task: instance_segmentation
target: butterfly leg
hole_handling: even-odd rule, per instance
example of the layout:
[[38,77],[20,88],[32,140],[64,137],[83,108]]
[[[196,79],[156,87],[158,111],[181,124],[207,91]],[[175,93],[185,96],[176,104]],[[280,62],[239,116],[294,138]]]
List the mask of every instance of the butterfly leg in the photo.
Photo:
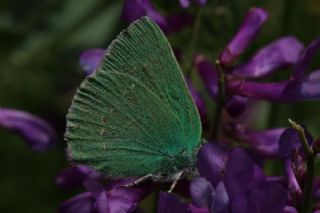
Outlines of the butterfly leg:
[[171,193],[177,184],[181,177],[184,171],[181,171],[178,173],[177,174],[168,192],[169,193]]
[[152,178],[153,176],[152,174],[148,174],[138,179],[131,183],[126,184],[125,187],[130,187],[135,186],[139,184],[140,184],[140,183]]

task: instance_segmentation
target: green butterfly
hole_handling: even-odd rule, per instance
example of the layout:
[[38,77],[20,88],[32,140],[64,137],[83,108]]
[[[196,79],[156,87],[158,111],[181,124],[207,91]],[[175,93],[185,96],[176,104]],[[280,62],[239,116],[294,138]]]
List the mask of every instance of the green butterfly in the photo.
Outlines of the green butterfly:
[[76,162],[86,164],[90,166],[112,178],[143,177],[150,177],[158,181],[173,181],[195,168],[196,154],[200,146],[201,126],[198,112],[189,92],[181,71],[169,43],[160,28],[150,18],[144,17],[133,23],[125,30],[111,43],[103,60],[96,72],[84,80],[74,97],[67,116],[67,129],[65,134],[71,159]]

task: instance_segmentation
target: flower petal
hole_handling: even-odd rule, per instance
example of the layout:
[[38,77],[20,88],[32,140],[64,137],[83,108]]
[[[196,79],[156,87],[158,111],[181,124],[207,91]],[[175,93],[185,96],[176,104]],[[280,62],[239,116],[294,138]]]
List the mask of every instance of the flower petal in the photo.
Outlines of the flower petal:
[[61,204],[59,208],[59,213],[88,213],[93,212],[94,208],[95,199],[94,198],[89,192],[87,192],[77,195]]
[[244,126],[238,125],[229,125],[227,130],[229,134],[233,135],[233,136],[238,142],[249,144],[251,149],[260,154],[263,156],[270,157],[280,157],[279,154],[279,140],[281,135],[284,131],[286,129],[282,128],[279,128],[269,129],[262,131],[258,131],[243,127]]
[[285,173],[287,178],[288,190],[289,190],[291,194],[295,196],[295,199],[297,199],[301,198],[302,194],[302,190],[299,184],[292,167],[292,163],[291,159],[286,159],[285,162]]
[[173,195],[174,194],[168,193],[160,192],[158,203],[158,208],[157,212],[160,213],[178,213],[176,212],[183,213],[189,213],[190,211],[187,204],[183,203],[180,199]]
[[161,15],[151,3],[149,0],[125,0],[122,12],[122,18],[129,23],[130,23],[144,16],[147,16],[154,20],[161,28],[163,31],[167,32],[169,27],[168,26],[169,24],[164,16]]
[[290,206],[285,206],[283,213],[298,213],[298,212],[294,207]]
[[218,94],[218,73],[212,64],[209,63],[206,58],[202,55],[197,55],[195,58],[195,62],[197,70],[200,76],[204,83],[204,84],[208,91],[210,95],[214,98],[216,98]]
[[[190,0],[179,0],[180,6],[184,8],[188,8],[190,5]],[[207,0],[193,0],[193,2],[199,6],[203,6],[207,4]]]
[[190,6],[190,0],[179,0],[179,2],[181,6],[181,7],[186,8]]
[[83,165],[78,165],[66,169],[59,173],[55,180],[56,184],[61,187],[67,189],[77,187],[82,185],[84,181],[91,180],[100,180],[103,178],[103,174],[102,174],[91,168],[87,166]]
[[245,81],[241,81],[237,80],[235,81],[230,81],[228,85],[228,90],[229,88],[230,93],[239,95],[254,99],[260,100],[277,101],[281,101],[282,99],[282,95],[288,83],[288,81],[279,82],[273,83],[265,83],[259,82]]
[[[302,143],[296,131],[297,130],[295,130],[291,128],[287,128],[281,135],[279,141],[279,152],[280,156],[284,159],[291,157],[292,154],[300,150],[302,146]],[[305,130],[306,137],[308,141],[309,144],[311,145],[313,141],[313,137],[312,136],[306,128],[304,128]]]
[[231,209],[236,212],[243,213],[251,212],[252,213],[282,212],[284,207],[287,202],[287,193],[284,187],[282,187],[279,183],[272,181],[267,181],[262,169],[256,165],[248,154],[243,150],[239,148],[235,148],[230,154],[228,162],[226,167],[224,183],[231,201]]
[[84,72],[85,76],[87,76],[93,73],[102,60],[106,50],[105,49],[97,48],[98,49],[93,49],[87,50],[81,53],[80,58],[80,64]]
[[211,207],[211,212],[222,213],[226,213],[230,211],[228,211],[229,205],[229,197],[224,184],[221,180],[221,182],[219,182],[216,188],[216,192],[214,197],[214,201]]
[[94,181],[85,181],[84,184],[87,189],[92,195],[95,199],[96,201],[95,206],[98,212],[101,213],[109,212],[108,207],[109,207],[109,203],[108,201],[106,192],[102,184],[98,182]]
[[198,157],[197,166],[200,175],[206,179],[211,182],[211,183],[214,187],[222,180],[225,167],[228,157],[228,151],[216,142],[208,142],[202,146],[198,153]]
[[224,49],[219,58],[221,63],[224,64],[229,64],[239,55],[244,52],[251,42],[256,36],[262,25],[266,20],[268,16],[267,12],[260,8],[251,8],[247,14],[240,28],[236,34],[232,39],[225,49]]
[[198,207],[209,207],[211,204],[215,194],[215,191],[212,186],[210,182],[208,182],[205,178],[201,177],[195,177],[190,184],[190,192],[192,199],[193,203]]
[[17,110],[4,108],[0,108],[0,127],[10,130],[16,133],[26,140],[26,141],[31,148],[38,151],[42,151],[46,150],[52,146],[57,143],[57,137],[55,132],[51,126],[45,121],[29,113]]
[[320,37],[318,37],[306,48],[302,56],[299,61],[299,62],[295,68],[293,75],[293,77],[296,81],[296,79],[301,79],[303,76],[306,70],[310,64],[315,55],[320,49]]
[[248,102],[248,98],[246,97],[241,96],[237,95],[233,95],[235,96],[232,96],[228,99],[226,101],[224,105],[224,106],[226,110],[229,114],[231,116],[236,118],[237,117],[241,115],[244,111],[246,107]]
[[246,81],[240,81],[238,80],[234,81],[230,81],[228,85],[228,89],[230,93],[243,96],[254,99],[261,100],[265,100],[275,102],[293,102],[311,100],[320,100],[320,70],[316,70],[302,79],[298,81],[291,80],[271,83],[252,82]]
[[132,187],[128,188],[120,186],[112,190],[107,191],[108,207],[108,211],[106,211],[110,213],[125,212],[130,212],[134,210],[137,206],[139,202],[143,200],[149,193],[149,191],[141,188],[136,188]]
[[189,207],[189,208],[191,212],[189,213],[210,213],[208,209],[209,208],[200,208],[193,206],[195,205],[190,204]]
[[288,36],[289,37],[284,37],[273,42],[260,50],[251,60],[244,64],[236,68],[232,71],[232,75],[248,78],[252,78],[263,77],[272,73],[276,70],[285,66],[295,64],[297,63],[304,48],[303,44],[294,37]]

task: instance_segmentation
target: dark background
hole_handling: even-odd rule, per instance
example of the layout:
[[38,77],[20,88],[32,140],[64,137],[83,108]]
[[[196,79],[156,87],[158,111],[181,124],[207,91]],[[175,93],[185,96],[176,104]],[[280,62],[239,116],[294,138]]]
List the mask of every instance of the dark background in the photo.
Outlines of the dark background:
[[[65,145],[63,138],[65,119],[65,115],[74,91],[84,77],[78,63],[79,54],[85,49],[100,47],[106,48],[110,42],[127,24],[122,21],[120,16],[123,2],[113,0],[0,0],[0,106],[28,111],[43,118],[52,124],[59,135],[60,140],[58,146],[46,152],[34,152],[17,136],[4,130],[0,129],[0,212],[56,212],[60,203],[78,192],[66,192],[56,186],[54,182],[55,177],[67,164],[64,153]],[[293,35],[300,39],[306,45],[320,33],[320,2],[316,0],[211,0],[207,6],[202,9],[202,21],[196,50],[213,59],[222,49],[235,32],[248,8],[255,6],[263,7],[269,12],[270,16],[261,33],[251,47],[240,60],[245,60],[260,47],[281,36],[288,35]],[[319,102],[308,102],[292,104],[271,104],[262,102],[263,109],[259,117],[259,121],[255,126],[260,129],[275,127],[288,126],[287,119],[292,118],[298,122],[306,124],[314,136],[319,136],[320,113]],[[171,14],[183,11],[192,13],[195,8],[183,9],[179,7],[178,0],[159,0],[153,1],[162,14]],[[190,28],[169,37],[173,46],[184,51],[190,35]],[[288,72],[279,72],[273,79],[282,79],[288,76]],[[315,59],[312,67],[320,67],[320,60]],[[275,173],[273,166],[270,171]]]

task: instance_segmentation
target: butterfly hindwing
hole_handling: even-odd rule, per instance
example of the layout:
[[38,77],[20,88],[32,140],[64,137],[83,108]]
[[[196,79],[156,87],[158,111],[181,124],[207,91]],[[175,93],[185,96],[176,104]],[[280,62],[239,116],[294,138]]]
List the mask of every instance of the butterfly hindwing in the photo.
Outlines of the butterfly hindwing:
[[[175,168],[168,168],[166,161],[173,160],[182,153],[192,153],[199,146],[201,130],[199,116],[189,93],[181,71],[170,46],[165,36],[156,24],[150,19],[145,17],[130,25],[128,29],[123,31],[111,44],[101,64],[93,75],[84,80],[74,98],[67,117],[67,129],[66,136],[72,159],[77,162],[85,163],[113,177],[135,177],[149,174],[166,173],[170,172]],[[174,167],[183,167],[184,162],[177,160]]]

